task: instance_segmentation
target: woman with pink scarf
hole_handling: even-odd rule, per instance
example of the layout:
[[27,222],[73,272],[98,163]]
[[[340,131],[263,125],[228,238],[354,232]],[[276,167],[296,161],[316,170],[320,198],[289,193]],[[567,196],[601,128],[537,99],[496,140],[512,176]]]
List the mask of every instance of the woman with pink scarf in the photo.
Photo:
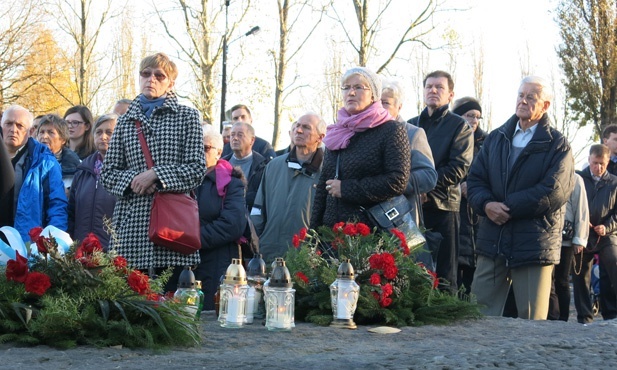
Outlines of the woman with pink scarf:
[[382,105],[381,100],[382,83],[380,77],[365,67],[357,67],[346,71],[342,78],[342,86],[344,105],[338,112],[337,122],[327,128],[327,132],[323,141],[326,147],[326,152],[321,175],[317,188],[311,219],[311,227],[315,228],[322,225],[331,226],[338,222],[345,221],[363,222],[373,227],[363,208],[367,209],[374,205],[403,193],[408,182],[410,170],[410,146],[404,125],[394,120]]

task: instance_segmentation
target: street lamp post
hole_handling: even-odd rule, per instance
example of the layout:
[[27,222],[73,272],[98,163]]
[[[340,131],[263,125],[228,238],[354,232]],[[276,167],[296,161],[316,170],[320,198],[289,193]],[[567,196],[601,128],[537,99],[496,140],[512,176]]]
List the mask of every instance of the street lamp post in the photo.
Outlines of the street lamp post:
[[256,26],[250,29],[249,31],[235,39],[229,42],[228,41],[228,8],[231,0],[225,0],[225,34],[223,40],[222,72],[221,100],[220,125],[220,132],[224,131],[223,130],[223,123],[226,119],[226,106],[227,78],[227,58],[228,46],[239,39],[246,36],[254,35],[260,31],[260,27]]

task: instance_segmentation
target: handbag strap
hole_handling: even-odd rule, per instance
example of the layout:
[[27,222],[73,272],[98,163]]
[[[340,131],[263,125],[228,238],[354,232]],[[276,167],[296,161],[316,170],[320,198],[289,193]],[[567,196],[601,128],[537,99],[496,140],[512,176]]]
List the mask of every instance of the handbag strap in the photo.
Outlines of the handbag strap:
[[340,158],[340,153],[338,153],[337,156],[336,163],[335,174],[334,179],[338,179],[339,178],[339,174]]
[[153,159],[152,158],[151,153],[147,145],[143,131],[141,121],[136,119],[135,124],[137,129],[137,133],[141,147],[145,157],[146,162],[148,169],[152,168],[154,165]]
[[425,228],[424,223],[423,211],[422,206],[420,195],[420,193],[416,190],[418,189],[417,180],[413,174],[409,177],[411,177],[413,189],[414,193],[415,193],[416,211],[418,213],[419,219],[419,225],[417,225],[421,228]]

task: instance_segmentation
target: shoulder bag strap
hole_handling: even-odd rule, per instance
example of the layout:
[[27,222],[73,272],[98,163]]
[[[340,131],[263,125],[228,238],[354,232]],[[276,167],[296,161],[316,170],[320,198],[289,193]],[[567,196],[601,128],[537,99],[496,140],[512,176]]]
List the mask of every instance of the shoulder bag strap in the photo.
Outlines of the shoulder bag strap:
[[338,179],[339,178],[339,174],[340,156],[340,152],[338,155],[337,153],[336,166],[334,179]]
[[148,169],[153,168],[154,164],[151,154],[146,142],[145,137],[142,130],[141,121],[137,120],[136,119],[135,124],[137,129],[137,133],[141,147],[145,157],[146,163],[148,167]]
[[412,175],[410,175],[411,177],[413,189],[415,194],[416,210],[418,214],[419,218],[419,225],[418,225],[421,229],[424,228],[424,223],[423,212],[420,194],[417,190],[418,189],[416,177]]

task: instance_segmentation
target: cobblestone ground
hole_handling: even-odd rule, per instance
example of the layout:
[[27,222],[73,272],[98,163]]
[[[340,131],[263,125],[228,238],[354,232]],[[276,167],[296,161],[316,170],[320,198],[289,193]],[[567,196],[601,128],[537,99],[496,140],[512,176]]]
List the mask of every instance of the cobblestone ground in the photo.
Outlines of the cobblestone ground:
[[8,344],[0,345],[0,369],[231,369],[354,369],[456,369],[491,368],[526,369],[614,369],[617,365],[617,320],[605,321],[600,320],[588,325],[578,324],[574,321],[530,321],[506,318],[490,318],[461,322],[447,326],[406,327],[396,334],[375,334],[368,331],[370,327],[362,326],[353,331],[300,323],[290,332],[270,332],[259,323],[240,329],[222,329],[211,315],[203,318],[204,340],[201,346],[187,349],[177,348],[162,353],[145,350],[132,350],[124,348],[104,348],[82,347],[70,350],[58,350],[44,346],[30,348],[18,347]]

